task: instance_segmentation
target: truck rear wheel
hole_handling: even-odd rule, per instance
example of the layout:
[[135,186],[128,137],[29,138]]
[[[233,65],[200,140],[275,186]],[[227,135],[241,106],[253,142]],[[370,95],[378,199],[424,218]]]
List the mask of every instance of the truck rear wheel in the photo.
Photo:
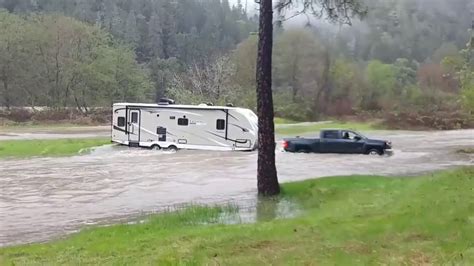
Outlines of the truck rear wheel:
[[306,149],[299,149],[298,148],[297,153],[309,153],[310,151]]

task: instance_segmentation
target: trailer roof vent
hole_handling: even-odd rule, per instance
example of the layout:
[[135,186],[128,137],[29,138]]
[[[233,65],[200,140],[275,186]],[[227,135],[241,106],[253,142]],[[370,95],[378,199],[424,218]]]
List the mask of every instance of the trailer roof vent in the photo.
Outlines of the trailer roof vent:
[[158,103],[160,105],[176,104],[174,103],[176,102],[172,99],[166,98],[161,98]]

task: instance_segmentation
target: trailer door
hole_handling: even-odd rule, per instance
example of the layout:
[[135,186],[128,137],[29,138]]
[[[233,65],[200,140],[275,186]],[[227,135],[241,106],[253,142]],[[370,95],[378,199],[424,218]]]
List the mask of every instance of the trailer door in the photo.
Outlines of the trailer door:
[[140,135],[141,117],[141,113],[139,109],[129,109],[128,112],[128,134],[129,142],[136,143],[140,142]]
[[218,136],[223,140],[227,141],[228,139],[228,126],[229,128],[228,121],[228,116],[229,118],[228,110],[224,110],[224,112],[218,112],[215,121],[213,121],[214,132],[216,136]]

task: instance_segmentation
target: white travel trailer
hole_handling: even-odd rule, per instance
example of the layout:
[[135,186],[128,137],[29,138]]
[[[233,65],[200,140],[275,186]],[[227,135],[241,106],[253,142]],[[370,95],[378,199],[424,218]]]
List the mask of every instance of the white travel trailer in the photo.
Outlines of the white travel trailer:
[[191,105],[174,105],[172,101],[166,102],[160,102],[159,104],[117,103],[113,105],[112,136],[112,141],[124,145],[145,147],[159,149],[192,149],[215,150],[229,150],[248,151],[256,149],[258,131],[257,116],[251,110],[242,108],[218,106],[210,106],[203,104],[197,106]]

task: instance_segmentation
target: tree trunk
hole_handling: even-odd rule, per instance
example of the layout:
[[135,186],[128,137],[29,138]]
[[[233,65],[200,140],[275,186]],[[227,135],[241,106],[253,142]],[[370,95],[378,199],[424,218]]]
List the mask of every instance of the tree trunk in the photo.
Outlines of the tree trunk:
[[8,82],[6,75],[3,79],[4,97],[4,106],[8,109],[6,110],[10,110],[11,101],[10,98]]
[[[322,84],[321,89],[317,92],[314,104],[313,112],[317,112],[319,116],[322,113],[327,114],[328,106],[332,96],[332,86],[330,78],[331,60],[328,48],[326,50],[324,56],[324,70],[322,76]],[[313,114],[313,119],[316,118]],[[323,99],[320,98],[323,97]]]
[[160,99],[166,96],[166,82],[167,82],[165,77],[164,76],[166,74],[162,74],[164,75],[161,77],[160,83],[157,88],[155,96],[156,98],[155,100],[157,104],[160,100]]
[[265,196],[276,195],[280,192],[275,163],[275,147],[274,124],[274,115],[272,93],[272,56],[273,34],[273,13],[272,0],[260,0],[259,35],[257,65],[256,77],[257,81],[257,94],[258,132],[258,165],[257,169],[258,193]]
[[324,99],[326,106],[325,105],[326,110],[324,111],[327,111],[327,106],[332,97],[332,86],[330,77],[331,65],[331,61],[330,54],[328,48],[327,48],[325,52],[324,65],[325,65],[324,76]]
[[296,74],[297,76],[298,59],[296,55],[294,61],[293,59],[292,70],[291,82],[292,92],[292,97],[293,103],[295,103],[298,92],[297,78]]

